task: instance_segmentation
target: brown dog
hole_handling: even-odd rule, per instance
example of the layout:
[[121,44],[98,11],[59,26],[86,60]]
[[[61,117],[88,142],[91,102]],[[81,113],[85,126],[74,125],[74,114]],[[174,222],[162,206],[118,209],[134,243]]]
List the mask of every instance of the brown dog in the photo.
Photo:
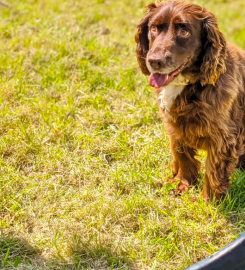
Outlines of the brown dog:
[[237,166],[245,167],[244,143],[245,101],[245,52],[233,45],[227,43],[223,35],[219,30],[215,16],[204,8],[192,3],[176,1],[167,1],[169,2],[152,3],[146,6],[148,12],[138,26],[138,31],[135,37],[137,44],[136,50],[138,62],[143,73],[150,76],[149,80],[151,85],[157,89],[160,109],[170,138],[173,157],[173,166],[174,180],[179,179],[178,192],[183,193],[196,183],[200,167],[200,163],[195,157],[199,148],[208,152],[206,163],[205,184],[203,188],[203,196],[205,201],[214,196],[218,199],[224,195],[229,186],[229,178]]

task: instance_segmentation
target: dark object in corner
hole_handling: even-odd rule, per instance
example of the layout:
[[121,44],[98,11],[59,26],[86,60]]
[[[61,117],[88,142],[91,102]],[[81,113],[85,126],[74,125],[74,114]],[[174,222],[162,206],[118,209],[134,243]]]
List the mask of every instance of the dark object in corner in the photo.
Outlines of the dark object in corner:
[[245,232],[238,237],[238,238],[222,249],[211,256],[185,269],[186,270],[245,270]]

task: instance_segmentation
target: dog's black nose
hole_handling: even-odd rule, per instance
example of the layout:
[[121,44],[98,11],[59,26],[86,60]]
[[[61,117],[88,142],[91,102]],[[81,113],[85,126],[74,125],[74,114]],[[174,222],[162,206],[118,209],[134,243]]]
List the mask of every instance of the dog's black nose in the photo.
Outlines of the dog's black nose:
[[166,59],[164,58],[158,58],[150,57],[148,60],[148,61],[152,68],[157,69],[161,69],[166,63]]

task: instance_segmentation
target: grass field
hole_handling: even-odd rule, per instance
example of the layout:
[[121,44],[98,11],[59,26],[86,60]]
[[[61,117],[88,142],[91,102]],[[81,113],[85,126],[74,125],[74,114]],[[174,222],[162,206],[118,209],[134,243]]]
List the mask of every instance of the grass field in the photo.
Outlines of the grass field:
[[[135,56],[134,36],[136,32],[136,26],[144,14],[143,8],[147,1],[140,0],[39,0],[9,0],[11,7],[0,6],[1,15],[0,30],[0,176],[0,269],[146,269],[180,270],[214,253],[237,237],[245,228],[245,174],[237,170],[232,177],[233,186],[222,204],[205,204],[200,196],[203,180],[203,168],[200,177],[200,184],[182,197],[174,197],[171,193],[172,185],[162,186],[163,179],[171,175],[170,167],[171,159],[168,140],[162,122],[158,119],[155,93],[139,70]],[[245,49],[245,0],[201,1],[194,2],[205,6],[218,17],[220,27],[228,40],[234,42]],[[205,153],[200,153],[200,159],[204,161]],[[195,202],[190,197],[198,198]]]

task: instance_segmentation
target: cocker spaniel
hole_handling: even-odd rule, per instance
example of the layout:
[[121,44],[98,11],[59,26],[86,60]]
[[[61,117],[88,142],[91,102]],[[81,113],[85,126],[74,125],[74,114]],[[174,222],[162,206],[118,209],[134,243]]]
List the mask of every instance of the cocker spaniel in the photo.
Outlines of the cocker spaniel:
[[169,1],[148,4],[146,8],[148,12],[138,26],[138,30],[135,38],[137,45],[136,52],[139,65],[144,75],[150,75],[149,82],[157,91],[160,111],[170,138],[173,159],[173,170],[174,178],[169,181],[178,181],[177,192],[182,194],[197,182],[200,163],[196,158],[198,148],[207,151],[207,156],[205,172],[205,184],[203,188],[203,196],[206,201],[214,197],[219,200],[226,192],[229,187],[229,178],[234,171],[236,167],[245,167],[244,135],[245,115],[245,52],[226,41],[218,26],[215,16],[204,8],[192,3],[177,1]]

